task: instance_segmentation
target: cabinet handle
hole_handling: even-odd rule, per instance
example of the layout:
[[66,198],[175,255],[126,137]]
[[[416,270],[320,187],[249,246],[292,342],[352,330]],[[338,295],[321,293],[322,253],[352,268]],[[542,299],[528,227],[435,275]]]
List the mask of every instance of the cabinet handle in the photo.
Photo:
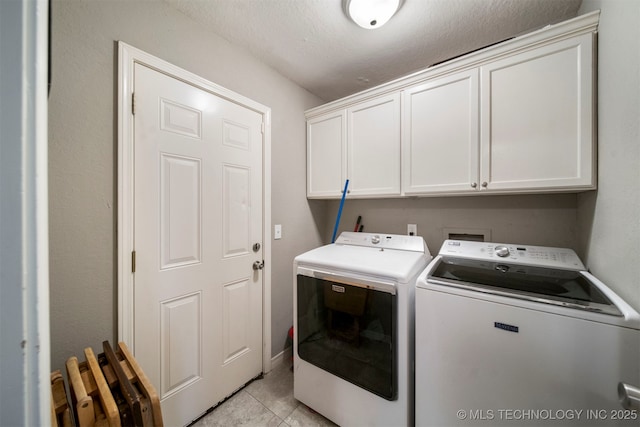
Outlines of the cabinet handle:
[[488,184],[487,182],[483,182],[482,185],[483,188],[485,188],[489,185]]
[[474,188],[478,187],[477,186],[477,184],[478,183],[475,182],[471,183],[471,187]]

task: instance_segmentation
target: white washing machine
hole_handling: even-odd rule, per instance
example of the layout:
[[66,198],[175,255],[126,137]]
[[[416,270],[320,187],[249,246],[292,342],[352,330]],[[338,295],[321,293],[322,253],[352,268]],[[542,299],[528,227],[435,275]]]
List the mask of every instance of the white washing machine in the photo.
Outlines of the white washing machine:
[[637,410],[624,409],[619,402],[619,382],[640,385],[640,315],[606,286],[587,272],[577,255],[570,249],[459,241],[445,241],[438,255],[418,278],[416,294],[416,426],[576,425],[639,425],[640,415]]
[[344,232],[335,243],[312,250],[296,257],[294,261],[294,397],[327,418],[342,426],[410,426],[414,424],[413,340],[415,280],[432,258],[422,237],[410,236]]

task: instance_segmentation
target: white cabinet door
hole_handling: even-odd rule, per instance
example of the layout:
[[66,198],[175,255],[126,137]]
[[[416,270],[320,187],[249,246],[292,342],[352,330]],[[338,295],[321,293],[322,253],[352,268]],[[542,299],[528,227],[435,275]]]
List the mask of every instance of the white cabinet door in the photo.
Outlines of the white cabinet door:
[[431,81],[406,90],[403,94],[403,133],[402,137],[403,195],[450,192],[469,192],[478,188],[479,167],[478,86],[478,70],[474,69]]
[[350,181],[349,186],[349,192],[351,196],[396,196],[400,194],[400,94],[397,92],[358,104],[347,109],[348,121],[348,162],[347,173]]
[[307,196],[311,198],[340,197],[346,177],[346,110],[341,110],[311,119],[307,123]]
[[481,182],[487,190],[557,190],[595,187],[595,160],[593,122],[593,40],[591,34],[586,34],[518,54],[481,66],[481,125],[482,131]]

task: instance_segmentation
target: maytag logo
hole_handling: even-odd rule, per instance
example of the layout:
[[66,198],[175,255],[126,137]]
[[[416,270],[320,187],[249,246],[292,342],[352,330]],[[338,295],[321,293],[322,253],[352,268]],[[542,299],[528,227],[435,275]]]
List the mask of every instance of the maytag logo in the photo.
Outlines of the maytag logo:
[[518,333],[519,333],[519,327],[499,322],[494,322],[494,327],[500,329],[511,332]]
[[332,285],[332,289],[334,292],[343,293],[345,292],[345,288],[342,286],[336,285]]

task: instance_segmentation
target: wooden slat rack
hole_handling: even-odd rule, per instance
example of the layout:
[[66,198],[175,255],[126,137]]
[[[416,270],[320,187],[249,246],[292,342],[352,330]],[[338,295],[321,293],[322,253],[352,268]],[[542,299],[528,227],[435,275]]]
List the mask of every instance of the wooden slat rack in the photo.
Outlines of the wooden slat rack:
[[51,373],[51,409],[52,427],[72,427],[73,425],[71,414],[71,409],[69,406],[64,383],[64,379],[60,370],[57,370]]
[[84,350],[85,362],[79,362],[75,356],[69,358],[66,362],[70,399],[66,398],[61,371],[52,372],[52,425],[64,427],[72,427],[71,414],[75,420],[75,427],[163,427],[163,423],[159,398],[153,386],[125,344],[120,342],[116,351],[112,349],[108,341],[103,341],[103,353],[96,355],[90,347]]

